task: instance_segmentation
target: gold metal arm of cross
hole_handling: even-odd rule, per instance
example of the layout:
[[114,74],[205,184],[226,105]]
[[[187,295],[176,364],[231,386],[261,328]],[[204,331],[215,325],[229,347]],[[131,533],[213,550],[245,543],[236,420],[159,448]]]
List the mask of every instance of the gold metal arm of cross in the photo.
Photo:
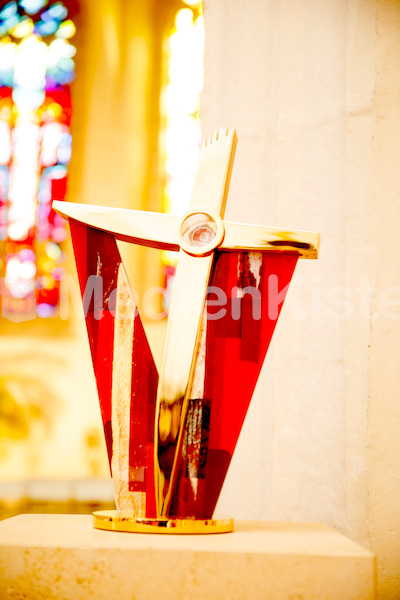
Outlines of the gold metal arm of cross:
[[[184,217],[163,213],[108,207],[54,201],[53,206],[60,215],[66,218],[74,219],[94,228],[111,233],[116,239],[144,246],[171,251],[179,251],[182,242],[181,229]],[[288,230],[264,226],[231,222],[223,220],[224,236],[218,247],[219,250],[266,251],[294,252],[302,258],[313,259],[318,258],[319,242],[319,233],[296,230]],[[201,212],[201,208],[194,208],[190,212]]]
[[[155,475],[157,510],[158,516],[168,515],[174,483],[177,473],[177,464],[200,339],[205,299],[213,262],[215,250],[267,251],[293,253],[303,258],[318,258],[319,234],[310,232],[282,230],[274,228],[223,221],[237,139],[235,130],[221,130],[211,140],[203,144],[189,209],[182,217],[159,213],[100,207],[54,201],[53,206],[61,216],[77,220],[90,226],[110,233],[121,240],[161,249],[180,251],[170,308],[165,345],[158,387],[155,438]],[[165,465],[165,451],[173,458],[169,464]]]

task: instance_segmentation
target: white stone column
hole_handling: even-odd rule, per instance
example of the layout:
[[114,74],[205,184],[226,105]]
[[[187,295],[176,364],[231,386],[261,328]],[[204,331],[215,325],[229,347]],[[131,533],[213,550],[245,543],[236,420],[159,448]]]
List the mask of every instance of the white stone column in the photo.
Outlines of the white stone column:
[[400,421],[397,379],[400,372],[400,345],[397,338],[399,307],[389,306],[389,317],[382,313],[382,293],[387,301],[398,301],[399,288],[385,293],[387,286],[399,286],[400,272],[396,251],[399,241],[400,145],[400,3],[392,1],[322,0],[205,0],[205,84],[202,103],[203,134],[207,138],[219,125],[237,128],[239,140],[227,214],[229,219],[322,232],[320,260],[299,262],[251,406],[217,510],[241,517],[317,521],[330,525],[360,542],[380,548],[387,578],[398,572],[399,537],[392,532],[389,544],[390,523],[398,523],[400,500],[400,453],[398,444]]

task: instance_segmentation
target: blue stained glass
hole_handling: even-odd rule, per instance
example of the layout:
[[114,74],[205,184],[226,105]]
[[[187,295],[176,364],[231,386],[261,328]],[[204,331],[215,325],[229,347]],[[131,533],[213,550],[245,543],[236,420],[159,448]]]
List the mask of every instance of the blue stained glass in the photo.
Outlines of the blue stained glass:
[[1,202],[5,202],[7,200],[8,196],[9,170],[9,167],[7,166],[0,166],[0,200]]
[[65,72],[61,70],[58,70],[53,76],[56,82],[60,85],[65,85],[73,82],[75,78],[75,73],[68,71],[70,72]]
[[53,66],[48,66],[46,70],[46,75],[54,78],[54,77],[57,73],[59,71],[58,66],[59,65],[51,65]]
[[66,167],[60,165],[56,165],[52,167],[49,167],[50,172],[51,170],[51,175],[53,179],[61,179],[67,176],[67,171]]
[[38,188],[38,200],[39,204],[44,204],[46,203],[45,188],[45,184],[41,182],[40,181]]
[[38,191],[38,199],[40,204],[44,204],[50,201],[51,199],[51,194],[47,194],[47,181],[44,172],[46,170],[44,170],[39,182]]
[[58,63],[58,65],[61,69],[62,71],[67,72],[71,71],[73,72],[75,68],[75,64],[73,60],[70,58],[61,58]]
[[35,14],[42,8],[47,4],[48,0],[20,0],[19,5],[24,9],[27,14],[31,15]]
[[72,145],[72,138],[71,134],[67,133],[63,133],[61,138],[57,155],[58,162],[64,165],[68,165],[71,159]]
[[42,20],[46,22],[55,19],[62,21],[67,16],[68,12],[65,6],[61,3],[57,3],[53,5],[41,15]]
[[50,184],[51,180],[56,179],[61,179],[67,176],[67,168],[62,165],[56,165],[52,166],[43,168],[42,174],[40,178],[38,189],[38,197],[40,205],[48,204],[51,200],[51,191]]
[[[0,0],[0,36],[6,43],[0,66],[0,87],[10,87],[11,98],[5,97],[2,117],[8,122],[11,115],[10,110],[21,117],[21,122],[30,121],[27,115],[36,113],[38,121],[35,125],[38,133],[40,127],[44,133],[47,122],[46,116],[42,117],[42,112],[47,110],[43,102],[52,89],[62,88],[61,115],[54,113],[54,118],[60,120],[57,131],[57,147],[52,148],[51,160],[58,163],[50,167],[42,168],[38,165],[37,174],[40,184],[35,188],[37,201],[36,210],[36,231],[25,229],[24,223],[18,228],[10,221],[9,206],[13,205],[12,186],[16,184],[9,180],[9,167],[0,165],[0,250],[7,246],[3,243],[12,240],[19,248],[21,240],[32,247],[18,252],[14,249],[0,257],[0,265],[5,287],[11,298],[32,299],[36,296],[38,317],[45,318],[54,316],[58,313],[59,283],[65,272],[59,266],[64,257],[58,244],[66,238],[65,222],[51,211],[52,194],[63,195],[71,154],[72,137],[67,126],[62,124],[69,119],[68,89],[64,91],[63,85],[68,86],[74,79],[75,64],[72,58],[76,49],[63,39],[54,41],[54,47],[50,44],[52,35],[67,39],[76,31],[72,21],[64,21],[69,11],[62,2],[55,0]],[[14,63],[18,45],[32,35],[37,37],[30,42],[35,45],[43,38],[47,47],[47,54],[38,52],[35,60],[42,62],[37,68],[35,80],[30,75],[29,66],[17,70],[14,78]],[[25,282],[18,274],[18,261],[28,267],[31,262],[36,272]],[[52,252],[46,255],[53,260],[40,261],[44,247],[40,240],[53,242],[47,244]],[[12,150],[12,158],[22,162],[24,156],[18,157],[16,145]],[[36,236],[34,240],[21,237],[27,234]],[[50,96],[48,102],[58,102]],[[58,187],[54,180],[62,179]],[[21,177],[25,177],[21,166]],[[11,118],[11,130],[14,123]],[[7,35],[16,39],[10,40]],[[43,104],[43,110],[38,111]]]
[[17,4],[15,1],[11,1],[3,7],[3,8],[0,12],[0,18],[4,20],[9,18],[17,14]]
[[8,236],[7,229],[7,208],[5,207],[1,207],[0,210],[0,240],[2,241],[6,240]]
[[50,21],[42,22],[44,21],[39,21],[36,23],[34,28],[34,32],[38,34],[42,37],[45,37],[53,34],[57,31],[59,24],[59,22],[55,20],[48,20]]
[[0,210],[0,240],[6,240],[8,235],[7,230],[7,220],[8,210],[7,201],[8,195],[9,173],[9,168],[6,166],[0,166],[0,199],[2,206]]
[[12,68],[6,69],[3,71],[1,69],[1,64],[0,67],[0,85],[4,87],[12,87],[13,81],[13,70]]
[[4,21],[3,22],[4,27],[6,27],[7,32],[14,28],[18,23],[19,23],[20,19],[19,15],[13,15],[15,16],[11,16]]

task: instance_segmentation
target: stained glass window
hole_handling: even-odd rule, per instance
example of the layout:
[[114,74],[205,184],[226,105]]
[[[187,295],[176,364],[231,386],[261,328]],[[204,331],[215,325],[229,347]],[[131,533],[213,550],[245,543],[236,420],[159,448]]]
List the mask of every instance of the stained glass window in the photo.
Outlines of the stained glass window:
[[17,313],[45,318],[58,314],[60,283],[63,274],[63,243],[67,236],[66,224],[51,208],[52,200],[65,200],[69,162],[71,158],[71,143],[70,124],[72,112],[70,85],[74,79],[74,57],[76,49],[69,40],[75,33],[75,25],[69,14],[71,3],[53,2],[46,0],[21,0],[8,2],[0,11],[0,246],[2,315],[11,317]]
[[[188,206],[197,168],[201,142],[200,109],[200,98],[203,85],[203,62],[204,30],[201,0],[186,0],[176,14],[173,28],[166,40],[165,54],[167,66],[161,104],[164,135],[164,159],[166,177],[163,201],[163,211],[175,214],[182,214]],[[163,252],[163,261],[165,288],[170,291],[174,277],[177,254],[173,252]],[[168,305],[169,292],[165,297]]]

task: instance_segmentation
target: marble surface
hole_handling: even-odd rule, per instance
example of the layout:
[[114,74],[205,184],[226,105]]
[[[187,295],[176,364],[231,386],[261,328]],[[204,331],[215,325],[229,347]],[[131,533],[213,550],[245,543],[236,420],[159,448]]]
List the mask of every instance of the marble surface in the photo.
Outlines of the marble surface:
[[159,598],[166,600],[196,600],[201,598],[294,600],[323,599],[372,600],[375,596],[375,558],[373,553],[321,524],[236,521],[234,533],[211,535],[164,535],[117,533],[93,529],[91,515],[21,515],[0,522],[0,598],[12,598],[80,600],[91,598],[103,600],[115,597],[121,600],[147,600]]

